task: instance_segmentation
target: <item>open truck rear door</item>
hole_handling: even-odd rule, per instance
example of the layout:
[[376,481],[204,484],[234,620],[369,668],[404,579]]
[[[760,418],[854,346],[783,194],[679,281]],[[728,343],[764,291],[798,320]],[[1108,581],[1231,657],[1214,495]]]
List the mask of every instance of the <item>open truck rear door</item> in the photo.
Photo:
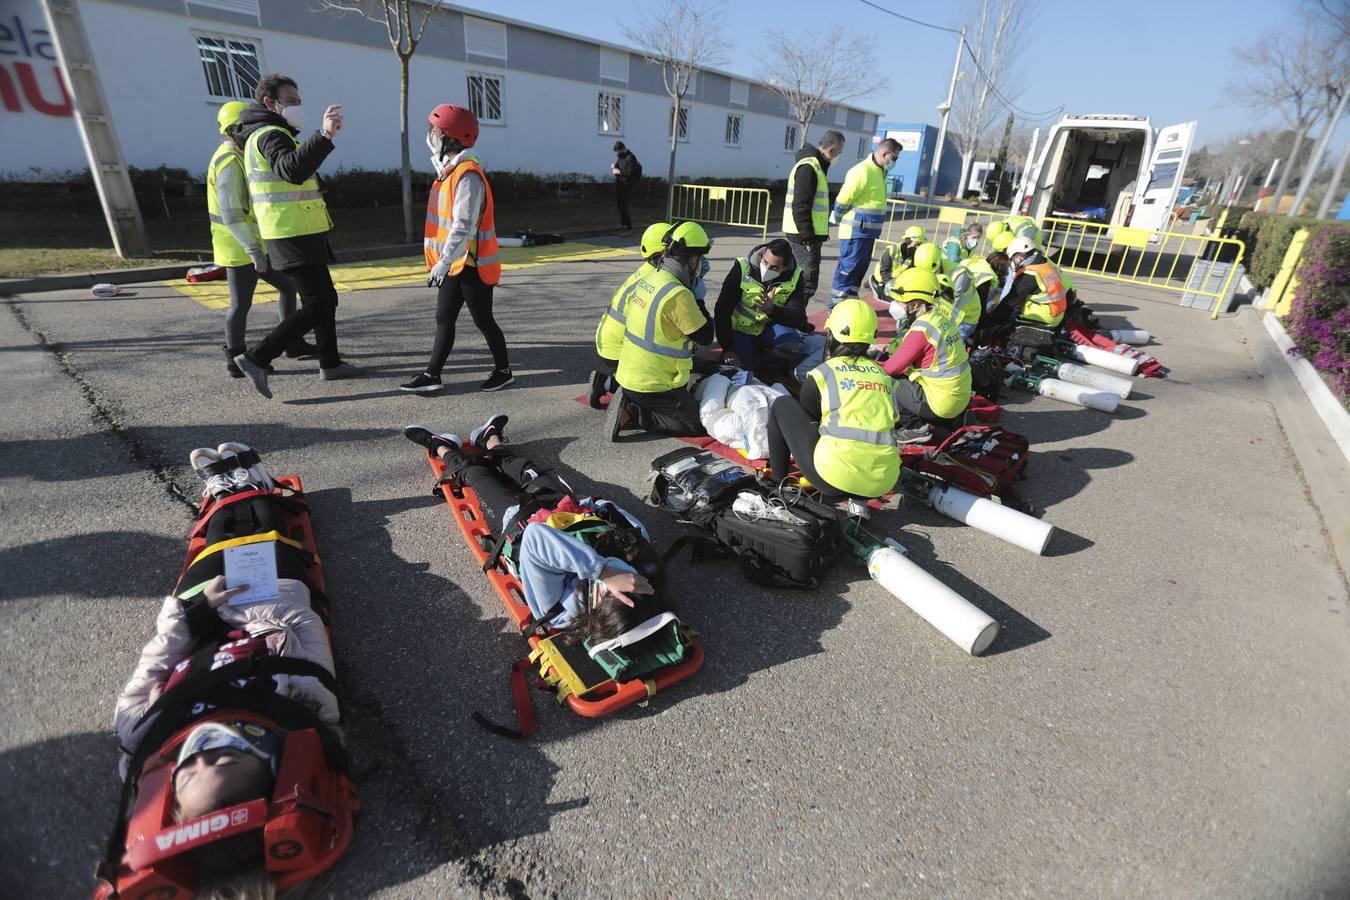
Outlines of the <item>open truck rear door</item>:
[[1183,178],[1196,130],[1196,120],[1186,123],[1165,127],[1160,130],[1155,141],[1144,181],[1145,188],[1136,194],[1128,225],[1133,228],[1154,231],[1166,230],[1170,222],[1170,214]]

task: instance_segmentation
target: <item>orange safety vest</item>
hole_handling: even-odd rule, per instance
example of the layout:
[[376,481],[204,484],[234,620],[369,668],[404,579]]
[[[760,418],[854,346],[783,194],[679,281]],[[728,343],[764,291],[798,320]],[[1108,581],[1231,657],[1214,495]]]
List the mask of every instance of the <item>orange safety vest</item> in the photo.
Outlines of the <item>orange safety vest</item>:
[[[1058,325],[1067,309],[1067,290],[1058,269],[1052,263],[1046,262],[1039,264],[1028,266],[1022,271],[1031,273],[1038,283],[1039,293],[1027,298],[1022,314],[1023,317],[1053,325]],[[1032,304],[1048,308],[1046,314],[1032,307]]]
[[424,256],[429,272],[437,263],[451,224],[455,190],[460,179],[468,172],[474,172],[481,178],[485,188],[485,202],[477,228],[477,235],[467,242],[465,253],[451,265],[449,272],[452,276],[461,272],[465,265],[475,266],[483,283],[492,285],[499,284],[501,269],[498,242],[496,238],[493,196],[484,171],[475,159],[467,159],[458,164],[453,170],[434,181],[430,189],[424,235]]

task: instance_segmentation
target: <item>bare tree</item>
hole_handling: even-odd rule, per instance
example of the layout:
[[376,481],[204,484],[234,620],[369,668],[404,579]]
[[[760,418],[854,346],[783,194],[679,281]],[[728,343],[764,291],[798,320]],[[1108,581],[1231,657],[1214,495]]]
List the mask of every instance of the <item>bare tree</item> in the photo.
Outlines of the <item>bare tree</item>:
[[1233,95],[1258,111],[1276,107],[1294,134],[1293,146],[1283,166],[1270,209],[1276,212],[1288,187],[1306,136],[1325,113],[1328,95],[1327,85],[1333,81],[1337,54],[1335,43],[1313,28],[1306,28],[1301,37],[1277,35],[1236,51],[1245,73],[1243,80],[1229,87]]
[[799,147],[807,143],[807,128],[818,114],[841,103],[870,93],[884,86],[885,81],[875,57],[875,45],[871,38],[835,28],[816,40],[808,36],[797,38],[779,31],[771,31],[759,61],[763,79],[774,93],[782,98],[799,125]]
[[399,61],[400,69],[400,149],[401,153],[400,174],[404,224],[404,242],[413,242],[416,236],[413,227],[408,111],[410,76],[410,61],[432,16],[442,5],[443,0],[417,0],[425,9],[414,15],[415,0],[317,0],[318,9],[339,15],[354,13],[374,22],[383,23],[391,46]]
[[1008,103],[1016,100],[1022,80],[1017,77],[1018,62],[1028,57],[1021,51],[1031,24],[1037,12],[1038,0],[972,0],[967,8],[966,45],[978,63],[965,56],[958,80],[953,112],[954,120],[951,138],[963,160],[957,194],[963,197],[973,161],[980,149],[998,143],[992,134]]
[[681,121],[688,122],[683,100],[690,89],[699,70],[724,62],[731,43],[723,36],[725,17],[721,3],[710,5],[700,0],[675,0],[671,2],[658,3],[642,13],[638,21],[623,28],[626,37],[642,54],[647,61],[661,68],[665,90],[673,101],[670,126],[670,152],[667,181],[673,198],[676,157]]

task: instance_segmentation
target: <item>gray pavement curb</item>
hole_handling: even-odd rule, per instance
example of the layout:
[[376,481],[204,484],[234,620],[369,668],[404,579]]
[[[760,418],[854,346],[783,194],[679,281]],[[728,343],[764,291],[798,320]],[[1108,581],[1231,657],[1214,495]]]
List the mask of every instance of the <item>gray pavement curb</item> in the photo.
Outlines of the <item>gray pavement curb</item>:
[[[121,285],[171,279],[182,277],[188,268],[209,263],[181,261],[171,265],[121,269],[26,278],[0,279],[0,296],[5,296],[85,288],[101,283]],[[358,262],[416,255],[422,252],[421,242],[335,251],[334,255],[339,263]],[[577,230],[564,235],[567,241],[616,234],[615,228]]]
[[1350,570],[1350,465],[1342,454],[1343,449],[1329,433],[1311,400],[1305,404],[1305,387],[1297,376],[1292,360],[1258,319],[1263,316],[1253,309],[1239,316],[1249,347],[1264,381],[1277,415],[1300,466],[1312,500],[1321,515],[1327,537],[1344,577]]
[[1300,355],[1291,355],[1290,351],[1295,350],[1295,346],[1277,317],[1272,313],[1267,313],[1262,318],[1265,329],[1278,348],[1313,407],[1325,424],[1330,435],[1350,464],[1350,413],[1332,392],[1309,361]]

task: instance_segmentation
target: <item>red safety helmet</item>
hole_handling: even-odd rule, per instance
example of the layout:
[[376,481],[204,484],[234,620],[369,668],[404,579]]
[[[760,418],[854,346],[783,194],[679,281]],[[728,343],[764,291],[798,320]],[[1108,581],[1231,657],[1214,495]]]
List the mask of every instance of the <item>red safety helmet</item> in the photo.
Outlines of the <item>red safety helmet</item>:
[[450,138],[457,141],[465,148],[474,146],[479,134],[479,125],[476,116],[466,108],[449,104],[441,104],[433,109],[428,116],[428,121]]

